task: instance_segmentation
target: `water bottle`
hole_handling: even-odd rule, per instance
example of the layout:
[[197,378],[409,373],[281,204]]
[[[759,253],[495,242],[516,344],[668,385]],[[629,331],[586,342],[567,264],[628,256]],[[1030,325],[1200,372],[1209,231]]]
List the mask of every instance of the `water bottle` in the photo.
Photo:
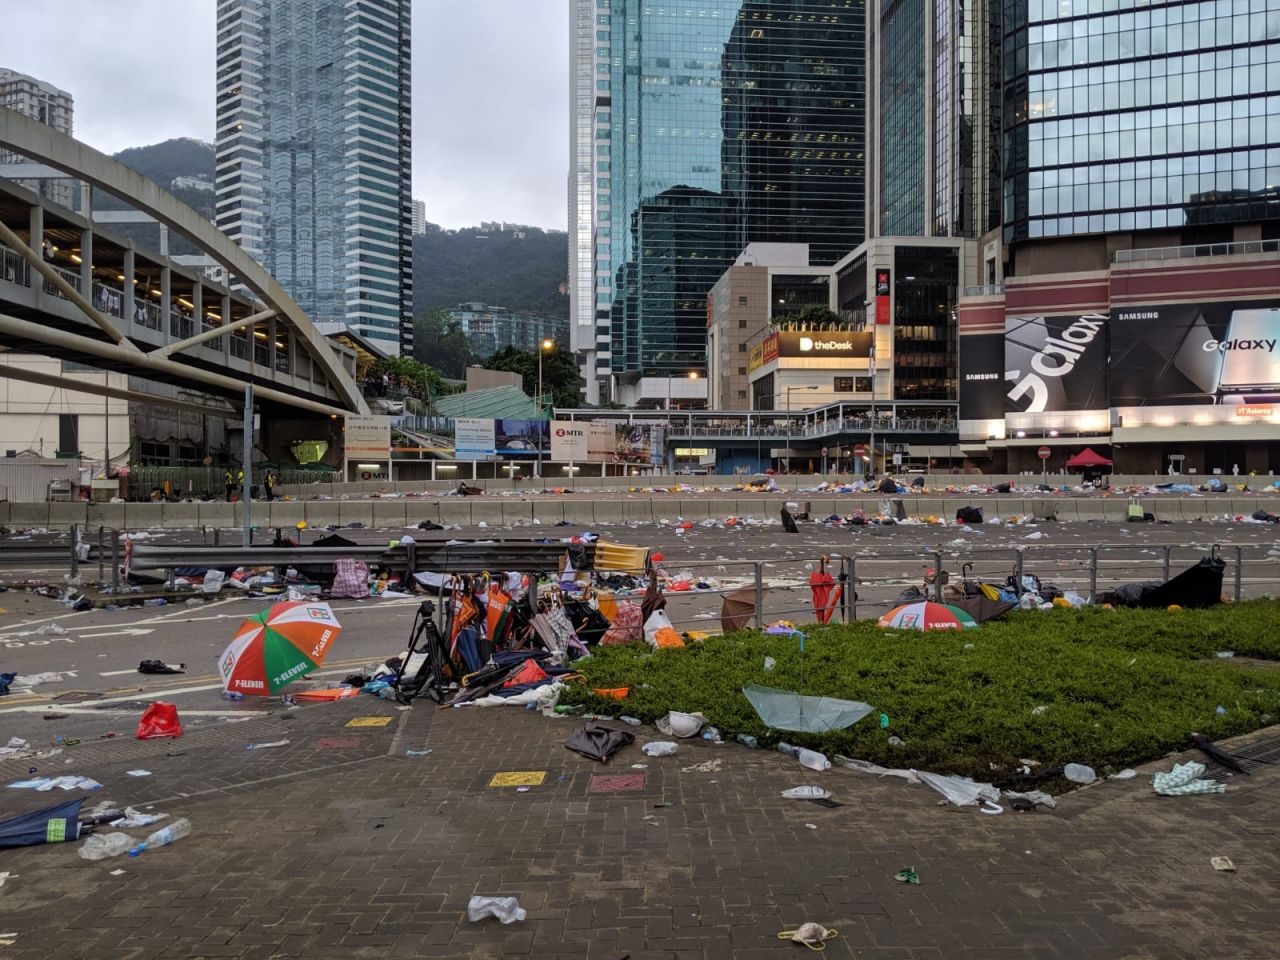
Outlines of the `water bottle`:
[[631,726],[638,726],[642,725],[642,721],[638,718],[624,715],[617,718],[621,721]]
[[237,691],[223,691],[222,696],[223,700],[237,701],[241,701],[245,699],[245,695]]
[[713,726],[707,726],[702,733],[702,740],[710,742],[722,742],[722,739],[718,729]]
[[144,600],[143,606],[153,606],[151,607],[163,606],[167,604],[166,598],[161,597],[151,598]]
[[806,749],[800,749],[796,757],[802,765],[810,769],[817,771],[823,771],[831,768],[832,764],[823,753]]
[[170,844],[176,840],[188,836],[191,832],[191,824],[188,818],[180,818],[169,825],[150,834],[144,842],[138,844],[129,850],[129,856],[136,857],[146,850],[152,848]]
[[777,750],[782,753],[790,756],[797,759],[800,755],[801,749],[785,742],[779,742],[777,746]]
[[758,740],[753,736],[746,734],[738,734],[735,739],[740,743],[751,749],[756,749],[758,746]]
[[102,860],[120,855],[128,851],[135,842],[128,834],[121,832],[106,834],[94,834],[88,837],[77,853],[80,858],[92,861]]

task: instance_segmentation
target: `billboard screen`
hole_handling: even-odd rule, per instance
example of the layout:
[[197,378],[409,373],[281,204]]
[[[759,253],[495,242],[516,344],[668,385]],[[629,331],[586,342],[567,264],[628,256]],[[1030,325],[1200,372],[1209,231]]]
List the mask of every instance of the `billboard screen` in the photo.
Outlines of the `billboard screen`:
[[777,339],[777,356],[789,358],[870,358],[873,336],[872,332],[831,331],[783,331],[774,335]]
[[1270,300],[1179,304],[1128,305],[1113,308],[1111,316],[1111,391],[1113,404],[1118,407],[1168,406],[1203,404],[1234,406],[1247,411],[1253,406],[1280,403],[1280,302]]
[[536,457],[540,446],[545,452],[548,448],[548,420],[503,419],[494,421],[495,427],[495,449],[498,454],[508,458],[529,457]]
[[961,335],[959,339],[959,359],[960,373],[959,402],[963,417],[968,420],[1001,420],[1005,414],[1004,381],[1004,336],[999,333]]
[[1100,314],[1072,314],[1057,316],[1007,317],[1004,341],[1005,413],[1030,413],[1097,410],[1107,408],[1107,316]]
[[664,430],[662,426],[643,424],[619,424],[616,428],[616,445],[613,460],[628,463],[660,463],[665,459]]

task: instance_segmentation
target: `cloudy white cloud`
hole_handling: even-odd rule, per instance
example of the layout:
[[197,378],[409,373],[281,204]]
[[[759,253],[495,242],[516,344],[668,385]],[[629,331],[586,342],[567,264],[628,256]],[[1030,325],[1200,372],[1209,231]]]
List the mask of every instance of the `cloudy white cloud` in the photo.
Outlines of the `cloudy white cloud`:
[[[429,220],[451,227],[501,220],[564,229],[566,214],[565,188],[568,159],[568,4],[563,0],[414,0],[413,35],[414,195],[426,201]],[[107,153],[184,135],[212,141],[214,128],[214,0],[72,0],[58,4],[8,3],[0,35],[0,65],[46,80],[74,94],[76,137]]]

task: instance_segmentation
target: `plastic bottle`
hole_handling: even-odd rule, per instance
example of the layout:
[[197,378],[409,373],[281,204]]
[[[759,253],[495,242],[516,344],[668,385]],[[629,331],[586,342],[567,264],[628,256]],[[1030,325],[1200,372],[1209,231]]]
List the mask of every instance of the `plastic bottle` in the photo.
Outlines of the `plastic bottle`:
[[143,606],[164,606],[167,602],[165,598],[161,597],[154,598],[151,598],[144,600]]
[[789,744],[785,742],[779,742],[776,749],[780,752],[798,759],[801,752],[800,748]]
[[152,848],[170,844],[176,840],[188,836],[191,832],[191,824],[188,818],[180,818],[169,825],[150,834],[144,842],[138,844],[129,850],[129,856],[136,857],[146,850]]
[[797,758],[802,765],[810,769],[821,771],[830,769],[832,765],[825,755],[819,752],[806,749],[800,749]]
[[707,726],[702,733],[702,739],[711,742],[722,742],[722,738],[717,728],[713,726]]
[[223,691],[222,696],[223,700],[237,701],[241,701],[245,699],[245,695],[237,691]]
[[557,705],[554,709],[555,714],[570,715],[579,713],[583,708],[579,705]]
[[758,740],[753,736],[745,734],[740,734],[735,737],[736,741],[752,749],[756,749],[758,746]]
[[86,860],[94,861],[106,859],[117,856],[126,852],[135,844],[134,838],[123,832],[117,832],[108,834],[94,834],[88,837],[78,852],[79,857]]
[[621,721],[631,726],[638,726],[642,725],[642,721],[638,718],[624,715],[617,718]]

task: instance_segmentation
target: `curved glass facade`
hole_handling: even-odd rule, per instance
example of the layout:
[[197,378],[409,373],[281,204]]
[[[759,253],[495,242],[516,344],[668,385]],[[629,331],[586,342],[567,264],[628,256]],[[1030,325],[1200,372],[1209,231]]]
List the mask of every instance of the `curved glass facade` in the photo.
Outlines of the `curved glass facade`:
[[1006,242],[1076,234],[1169,228],[1280,218],[1280,0],[1203,0],[1158,4],[1126,0],[1009,0],[1005,4],[1005,146],[1004,212]]
[[595,145],[608,188],[596,190],[597,244],[608,247],[609,273],[597,287],[597,302],[608,300],[611,319],[611,364],[614,372],[665,375],[705,369],[706,297],[714,283],[747,243],[755,241],[808,242],[814,263],[832,263],[862,241],[865,203],[865,8],[863,0],[706,0],[698,4],[659,6],[648,0],[612,0],[608,7],[610,123],[608,140]]

